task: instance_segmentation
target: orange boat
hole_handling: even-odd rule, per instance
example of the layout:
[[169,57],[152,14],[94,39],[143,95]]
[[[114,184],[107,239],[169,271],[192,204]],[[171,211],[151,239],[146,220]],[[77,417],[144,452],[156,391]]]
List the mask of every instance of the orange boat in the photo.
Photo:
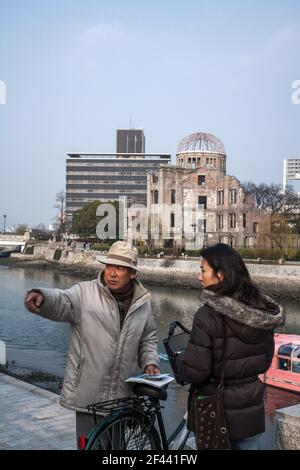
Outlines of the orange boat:
[[266,373],[260,376],[261,380],[268,385],[277,387],[300,393],[300,335],[280,334],[274,334],[275,346],[274,356],[270,367]]

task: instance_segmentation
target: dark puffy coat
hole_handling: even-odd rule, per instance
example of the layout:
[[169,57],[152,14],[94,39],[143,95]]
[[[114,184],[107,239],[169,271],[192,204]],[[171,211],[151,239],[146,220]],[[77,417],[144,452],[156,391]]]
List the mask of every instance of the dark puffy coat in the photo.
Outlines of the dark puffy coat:
[[225,413],[230,439],[243,439],[265,431],[264,401],[264,385],[257,376],[266,372],[271,363],[274,352],[274,328],[283,323],[284,317],[282,307],[265,295],[266,305],[263,301],[259,307],[253,307],[227,296],[220,296],[208,290],[204,290],[202,299],[204,304],[198,311],[195,317],[189,343],[185,352],[176,358],[176,366],[181,377],[186,383],[197,384],[201,394],[206,395],[213,394],[219,382],[224,342],[223,317],[226,322],[226,328],[228,341],[224,377],[224,403]]

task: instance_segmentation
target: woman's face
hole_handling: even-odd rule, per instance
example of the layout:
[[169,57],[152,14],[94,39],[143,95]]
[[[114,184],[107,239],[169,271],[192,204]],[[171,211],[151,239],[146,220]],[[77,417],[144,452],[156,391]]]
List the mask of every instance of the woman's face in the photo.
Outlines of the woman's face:
[[200,284],[202,288],[205,288],[211,285],[219,284],[223,279],[223,275],[219,273],[219,278],[215,275],[213,270],[205,259],[202,259],[200,265],[200,271],[199,278]]

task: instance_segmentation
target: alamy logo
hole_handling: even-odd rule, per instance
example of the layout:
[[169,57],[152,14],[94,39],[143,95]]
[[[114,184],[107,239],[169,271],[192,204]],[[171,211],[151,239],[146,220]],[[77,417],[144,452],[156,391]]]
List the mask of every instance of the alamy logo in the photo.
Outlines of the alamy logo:
[[0,104],[6,104],[6,86],[4,81],[0,80]]
[[291,96],[291,100],[293,104],[300,104],[300,80],[295,80],[294,82],[293,80],[291,87],[294,91]]
[[102,240],[117,238],[117,217],[119,225],[119,238],[131,241],[150,241],[171,239],[175,242],[180,242],[184,237],[185,241],[185,248],[191,250],[196,249],[204,243],[205,222],[204,211],[204,206],[200,205],[193,201],[193,198],[186,198],[190,194],[185,194],[183,204],[152,204],[149,212],[144,204],[132,204],[128,206],[126,197],[119,197],[119,212],[118,216],[115,206],[110,203],[104,203],[99,205],[96,211],[96,216],[101,218],[96,227],[96,233],[98,238]]

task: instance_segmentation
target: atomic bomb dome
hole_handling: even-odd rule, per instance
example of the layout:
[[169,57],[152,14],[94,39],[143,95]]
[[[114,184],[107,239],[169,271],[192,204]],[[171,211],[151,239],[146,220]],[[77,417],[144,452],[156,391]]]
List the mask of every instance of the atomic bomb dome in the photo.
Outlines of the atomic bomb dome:
[[[197,132],[184,137],[179,143],[177,150],[177,165],[167,165],[152,173],[148,172],[147,181],[148,220],[153,220],[153,227],[169,227],[169,231],[158,230],[152,240],[153,246],[168,248],[195,250],[218,243],[224,243],[234,247],[248,247],[259,246],[259,242],[265,243],[265,238],[261,238],[259,226],[263,227],[263,232],[271,229],[270,218],[265,212],[253,207],[253,201],[246,197],[242,185],[235,176],[226,174],[226,152],[222,141],[212,134]],[[183,224],[187,222],[190,228],[186,232]],[[186,207],[188,216],[184,217]],[[158,204],[161,209],[157,210]]]
[[208,133],[199,132],[188,135],[181,140],[177,148],[177,152],[176,156],[178,165],[186,167],[201,167],[219,171],[220,174],[225,175],[226,173],[226,152],[222,141],[213,135]]
[[200,132],[198,133],[194,133],[187,136],[182,139],[179,144],[177,148],[177,154],[184,152],[197,152],[214,153],[226,155],[226,152],[223,143],[218,138],[211,134],[207,133]]

